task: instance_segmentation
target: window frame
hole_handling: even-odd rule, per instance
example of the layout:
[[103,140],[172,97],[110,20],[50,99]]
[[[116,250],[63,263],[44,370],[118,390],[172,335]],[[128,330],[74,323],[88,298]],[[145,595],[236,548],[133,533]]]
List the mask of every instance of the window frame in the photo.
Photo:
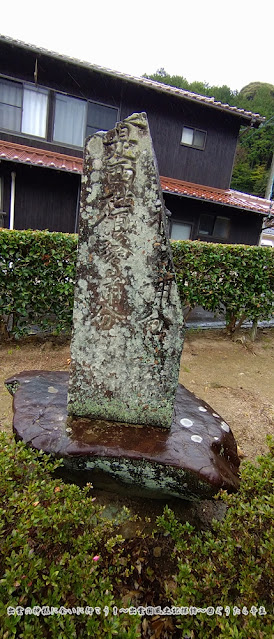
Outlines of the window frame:
[[[188,221],[176,218],[172,218],[172,216],[171,215],[170,224],[170,233],[169,233],[171,241],[187,241],[192,240],[193,232],[193,226],[194,226],[193,222]],[[190,227],[190,234],[189,238],[186,239],[188,240],[177,240],[174,238],[172,238],[172,230],[173,224],[178,224],[182,226],[186,226]]]
[[[117,117],[116,123],[117,121],[118,123],[120,115],[120,111],[119,107],[93,100],[90,99],[80,98],[77,96],[54,90],[54,101],[53,108],[52,127],[51,138],[53,143],[67,147],[72,147],[76,149],[83,149],[85,140],[87,136],[88,116],[88,110],[89,104],[95,104],[103,107],[110,108],[116,111]],[[62,95],[68,98],[76,99],[80,100],[85,103],[86,107],[85,122],[83,136],[83,145],[79,146],[66,142],[58,141],[54,139],[54,127],[55,123],[56,103],[56,95]],[[105,129],[97,129],[100,130],[106,131]]]
[[[198,230],[197,234],[198,238],[202,241],[206,241],[207,239],[214,240],[222,242],[226,242],[229,239],[231,227],[231,218],[223,215],[219,215],[210,213],[204,213],[200,215],[198,225]],[[201,222],[201,218],[204,216],[209,216],[213,218],[212,233],[201,232],[200,228]],[[225,220],[228,222],[227,227],[227,232],[225,236],[220,235],[215,233],[215,226],[217,220]]]
[[[183,125],[181,139],[180,144],[188,148],[191,148],[202,151],[205,150],[206,143],[207,137],[207,131],[200,129],[199,128],[187,125]],[[193,134],[193,142],[194,140],[195,132],[203,133],[204,135],[204,142],[203,146],[201,146],[194,144],[195,143],[189,144],[183,141],[183,137],[184,129],[192,130]]]
[[[91,104],[96,104],[96,105],[116,110],[117,116],[116,124],[118,121],[119,123],[120,115],[120,108],[118,107],[93,100],[89,99],[87,101],[87,117],[88,115],[88,105]],[[105,132],[108,130],[106,129],[98,129],[97,131],[101,130]],[[86,132],[88,124],[86,121]]]
[[[87,116],[89,103],[113,109],[116,111],[116,122],[119,122],[120,116],[120,107],[102,102],[81,97],[77,95],[54,89],[48,86],[36,85],[33,83],[24,81],[4,74],[0,74],[0,80],[7,81],[16,85],[20,85],[21,91],[21,105],[17,107],[20,111],[20,130],[5,128],[0,126],[0,130],[21,137],[30,137],[37,140],[42,140],[55,146],[59,146],[81,150],[83,149],[83,145],[81,146],[73,145],[72,143],[62,142],[54,140],[55,106],[56,102],[55,98],[57,94],[76,99],[81,100],[86,103],[86,113],[84,134],[83,139],[83,144],[87,136]],[[24,86],[31,88],[40,90],[47,93],[46,132],[45,137],[38,136],[31,133],[24,133],[22,130],[23,108],[23,102]]]
[[[38,140],[47,140],[48,138],[49,107],[50,97],[50,91],[47,87],[37,86],[34,83],[26,82],[12,78],[0,74],[0,85],[1,81],[8,82],[15,85],[20,85],[21,93],[21,106],[11,105],[20,111],[20,128],[18,129],[6,128],[1,126],[0,130],[5,131],[17,135],[25,137],[31,137]],[[45,136],[39,136],[32,133],[28,133],[22,130],[23,122],[24,96],[24,90],[25,88],[35,92],[36,91],[41,93],[47,96],[47,103],[45,119]],[[1,101],[1,104],[8,106],[8,103]]]
[[78,149],[83,149],[85,137],[83,129],[83,144],[79,146],[74,144],[71,142],[67,142],[60,140],[54,138],[54,134],[55,124],[57,97],[62,96],[68,99],[77,100],[83,102],[85,106],[85,125],[86,127],[87,115],[87,100],[80,98],[76,96],[58,91],[54,91],[53,98],[53,107],[52,130],[51,134],[52,142],[57,145],[67,147],[72,147]]

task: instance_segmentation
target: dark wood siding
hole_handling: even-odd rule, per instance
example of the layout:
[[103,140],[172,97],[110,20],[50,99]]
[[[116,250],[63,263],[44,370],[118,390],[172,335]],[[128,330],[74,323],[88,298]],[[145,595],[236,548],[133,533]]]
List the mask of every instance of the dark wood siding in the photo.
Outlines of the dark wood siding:
[[16,173],[15,198],[15,216],[14,227],[17,229],[32,229],[67,232],[72,233],[75,231],[75,225],[78,189],[80,178],[79,176],[53,170],[38,168],[18,164],[12,168]]
[[[82,68],[76,64],[55,60],[44,54],[38,54],[38,84],[53,90],[62,91],[83,99],[89,99],[116,107],[122,119],[134,112],[144,111],[147,113],[159,169],[161,175],[219,188],[229,188],[240,122],[240,118],[232,114],[222,112],[205,105],[160,93],[145,87],[139,87],[119,78],[115,78],[102,73]],[[23,81],[34,82],[34,75],[36,54],[22,49],[19,56],[17,47],[2,46],[0,72]],[[183,125],[205,130],[207,134],[205,150],[189,148],[180,144]],[[6,139],[50,149],[69,154],[81,155],[81,149],[58,145],[49,141],[31,140],[24,136],[4,134]]]
[[[160,175],[220,188],[229,188],[239,128],[239,124],[233,116],[223,114],[190,102],[179,100],[171,100],[169,96],[153,93],[146,91],[138,92],[134,87],[129,87],[123,97],[122,119],[134,111],[147,111],[148,118]],[[180,144],[184,124],[185,125],[207,131],[206,145],[204,150],[189,148]]]
[[216,242],[223,241],[217,238],[199,235],[199,224],[201,215],[209,215],[225,217],[230,219],[230,229],[229,236],[225,241],[225,243],[252,245],[257,245],[259,242],[263,219],[261,215],[252,212],[202,201],[195,200],[191,198],[176,196],[164,193],[164,198],[166,206],[171,213],[171,220],[185,222],[192,225],[192,232],[191,239],[196,240]]

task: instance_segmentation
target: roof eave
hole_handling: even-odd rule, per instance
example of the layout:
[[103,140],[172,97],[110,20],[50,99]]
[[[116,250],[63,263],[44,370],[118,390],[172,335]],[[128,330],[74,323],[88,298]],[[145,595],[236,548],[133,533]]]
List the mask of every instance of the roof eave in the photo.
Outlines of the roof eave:
[[234,115],[239,118],[244,124],[248,124],[256,129],[266,120],[263,116],[242,110],[232,106],[223,104],[215,101],[213,97],[202,96],[167,85],[145,78],[140,78],[106,68],[80,60],[30,44],[0,34],[0,42],[8,43],[15,47],[19,47],[36,54],[37,56],[42,55],[55,59],[68,64],[73,64],[94,72],[109,76],[113,78],[123,80],[123,81],[167,95],[171,95],[176,98],[186,100],[196,104],[200,104],[205,107],[209,107],[227,114]]
[[163,192],[168,194],[177,196],[201,201],[222,206],[224,207],[235,208],[235,209],[249,212],[261,215],[265,217],[269,217],[269,212],[265,212],[253,209],[239,205],[233,204],[226,202],[221,202],[213,199],[190,194],[180,193],[162,187]]

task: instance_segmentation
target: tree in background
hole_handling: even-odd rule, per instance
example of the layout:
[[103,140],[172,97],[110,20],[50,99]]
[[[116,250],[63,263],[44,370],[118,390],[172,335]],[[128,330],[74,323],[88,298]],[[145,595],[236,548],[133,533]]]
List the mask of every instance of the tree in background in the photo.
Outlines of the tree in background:
[[274,149],[274,86],[266,83],[255,82],[249,84],[241,90],[237,96],[237,106],[244,109],[258,113],[266,117],[266,122],[260,126],[257,130],[244,129],[240,135],[239,141],[237,149],[231,186],[236,189],[251,193],[263,197],[265,194],[267,182],[272,160],[272,156]]
[[211,97],[220,102],[260,114],[266,118],[266,122],[257,129],[244,128],[240,131],[231,183],[231,188],[258,196],[264,197],[272,160],[274,145],[274,86],[266,83],[254,82],[246,86],[239,92],[231,90],[227,85],[220,86],[211,86],[206,83],[197,81],[190,83],[182,76],[171,76],[162,67],[156,73],[149,76],[145,74],[144,77],[192,92]]

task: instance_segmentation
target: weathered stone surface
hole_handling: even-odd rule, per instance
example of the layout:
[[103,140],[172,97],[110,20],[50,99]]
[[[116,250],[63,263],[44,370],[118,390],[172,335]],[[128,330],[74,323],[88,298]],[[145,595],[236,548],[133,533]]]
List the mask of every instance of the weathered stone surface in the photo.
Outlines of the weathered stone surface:
[[71,415],[169,428],[171,423],[181,355],[183,318],[175,278],[169,242],[166,237],[165,210],[146,114],[134,114],[105,134],[101,132],[88,139],[85,150],[77,272],[71,352],[71,368],[67,411]]
[[72,472],[85,473],[85,479],[92,482],[95,487],[103,487],[112,490],[123,490],[128,494],[162,498],[175,497],[191,500],[212,497],[219,489],[236,490],[239,484],[238,473],[239,461],[235,439],[228,425],[212,408],[182,386],[178,386],[171,429],[167,429],[94,420],[67,418],[67,398],[68,372],[26,371],[7,380],[6,384],[14,398],[14,431],[17,437],[35,448],[64,459],[64,466]]

